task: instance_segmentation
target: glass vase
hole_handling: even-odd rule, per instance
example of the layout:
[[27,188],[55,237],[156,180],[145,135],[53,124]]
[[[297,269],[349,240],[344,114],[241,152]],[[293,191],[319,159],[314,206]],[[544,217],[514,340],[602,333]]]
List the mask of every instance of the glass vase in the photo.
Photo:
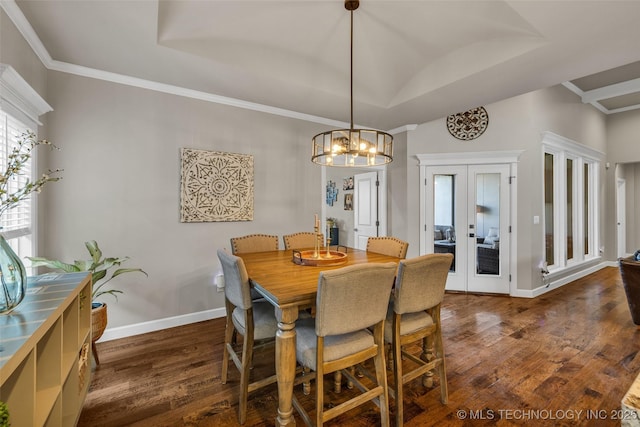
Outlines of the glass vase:
[[23,263],[1,234],[0,236],[0,314],[7,314],[20,304],[25,297],[27,278],[26,271]]

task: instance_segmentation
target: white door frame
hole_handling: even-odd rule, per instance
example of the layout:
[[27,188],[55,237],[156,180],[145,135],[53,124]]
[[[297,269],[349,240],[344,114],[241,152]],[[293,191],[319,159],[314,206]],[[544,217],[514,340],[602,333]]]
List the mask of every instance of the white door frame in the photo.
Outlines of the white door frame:
[[[495,164],[508,164],[510,168],[510,179],[517,180],[517,168],[518,158],[525,150],[510,150],[508,151],[495,151],[448,153],[420,154],[415,155],[419,161],[421,186],[420,197],[420,254],[428,253],[427,240],[428,242],[427,229],[426,195],[427,166],[449,166]],[[509,294],[514,296],[517,292],[517,249],[517,201],[516,180],[510,187],[510,225],[511,229],[509,255],[509,265],[505,267],[511,277],[509,289]]]
[[[369,236],[386,236],[387,232],[386,209],[387,211],[386,194],[386,183],[384,171],[376,170],[354,174],[354,190],[353,194],[354,216],[354,248],[364,250],[366,249],[367,241]],[[371,186],[369,195],[364,198],[360,191],[360,182],[369,180],[363,178],[369,175],[373,176],[375,174],[375,183]],[[367,218],[371,218],[374,224],[377,223],[377,226],[369,224],[368,226],[359,223],[359,218],[363,217]],[[373,208],[376,212],[368,212],[362,215],[362,211],[366,208]],[[369,200],[369,204],[364,202]]]
[[[386,236],[388,227],[387,220],[387,185],[387,172],[386,165],[382,166],[374,166],[358,168],[341,167],[340,169],[344,170],[345,177],[349,175],[354,175],[358,173],[363,173],[369,171],[377,171],[379,184],[378,189],[378,217],[379,225],[378,232],[380,236]],[[320,194],[321,218],[322,223],[325,224],[327,216],[326,207],[326,189],[327,175],[326,170],[327,166],[321,166]],[[354,247],[355,245],[355,233],[351,230],[346,230],[354,239]],[[340,242],[348,242],[348,236],[340,239]],[[355,188],[354,190],[354,198],[353,202],[356,203],[355,196]]]
[[629,256],[626,251],[626,180],[618,177],[616,184],[616,214],[617,224],[616,228],[617,238],[617,258]]

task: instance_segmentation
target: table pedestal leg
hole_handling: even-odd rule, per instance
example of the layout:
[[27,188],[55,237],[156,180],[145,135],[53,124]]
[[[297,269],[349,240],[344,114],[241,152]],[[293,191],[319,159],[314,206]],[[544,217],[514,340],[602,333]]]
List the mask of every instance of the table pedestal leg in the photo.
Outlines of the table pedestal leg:
[[276,426],[295,426],[295,419],[293,416],[293,407],[292,402],[296,363],[296,341],[295,322],[298,316],[298,307],[291,308],[276,309],[276,314],[278,321],[278,331],[276,335],[276,346],[275,350],[279,405],[278,410],[278,414],[275,421]]

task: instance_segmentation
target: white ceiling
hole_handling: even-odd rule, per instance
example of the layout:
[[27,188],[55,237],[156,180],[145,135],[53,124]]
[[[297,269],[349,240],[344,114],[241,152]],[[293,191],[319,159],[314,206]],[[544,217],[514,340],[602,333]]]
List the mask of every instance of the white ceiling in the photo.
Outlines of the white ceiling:
[[[121,81],[240,106],[245,105],[285,115],[304,114],[303,118],[322,123],[349,121],[349,15],[341,0],[230,0],[123,1],[111,0],[2,0],[1,5],[49,68]],[[605,112],[627,108],[629,103],[640,104],[640,1],[550,1],[439,1],[363,0],[354,15],[354,119],[357,124],[388,130],[410,124],[421,123],[527,92],[563,83]],[[595,73],[616,68],[617,82]],[[611,94],[629,98],[612,100]]]

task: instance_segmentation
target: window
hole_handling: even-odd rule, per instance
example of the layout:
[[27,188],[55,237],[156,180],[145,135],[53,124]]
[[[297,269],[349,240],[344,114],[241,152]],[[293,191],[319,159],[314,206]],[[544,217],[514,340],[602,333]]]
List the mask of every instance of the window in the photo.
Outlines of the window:
[[543,136],[544,222],[545,259],[550,271],[571,267],[597,257],[598,216],[596,207],[598,196],[596,192],[600,162],[603,157],[602,153],[547,131]]
[[[32,232],[33,202],[31,198],[24,200],[17,206],[3,213],[2,217],[0,217],[0,224],[4,237],[21,259],[27,256],[33,256],[32,240],[31,237]],[[20,137],[28,128],[27,126],[0,109],[0,170],[4,171],[7,165],[8,155],[17,145]],[[15,191],[19,188],[24,186],[27,180],[32,180],[32,158],[24,165],[23,170],[24,174],[19,176],[14,180],[9,183],[9,192]]]
[[[29,128],[35,132],[40,124],[39,117],[52,109],[42,98],[10,65],[0,64],[0,85],[3,89],[0,93],[0,169],[5,170],[8,154],[22,133]],[[34,233],[35,229],[36,206],[33,198],[29,198],[10,211],[5,212],[0,220],[3,235],[19,257],[32,256],[36,253]],[[34,178],[31,176],[23,176],[24,180]],[[35,151],[29,161],[34,162]],[[30,169],[35,164],[29,164]]]

